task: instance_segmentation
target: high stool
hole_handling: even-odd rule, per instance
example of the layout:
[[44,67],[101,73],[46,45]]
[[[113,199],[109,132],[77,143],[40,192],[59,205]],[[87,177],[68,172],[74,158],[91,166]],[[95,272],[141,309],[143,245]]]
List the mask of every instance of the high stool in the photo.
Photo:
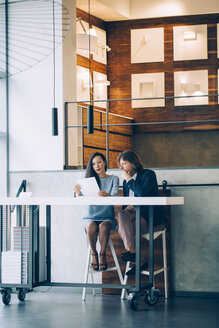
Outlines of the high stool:
[[[154,276],[162,272],[164,273],[164,282],[165,294],[165,298],[168,298],[168,286],[167,267],[167,259],[166,240],[166,229],[162,229],[164,230],[155,231],[154,234],[154,240],[158,238],[161,234],[162,236],[162,244],[163,262],[163,266],[159,269],[154,271]],[[124,299],[126,295],[126,289],[123,289],[121,295],[121,299]],[[141,236],[149,241],[149,233],[145,234],[144,234]],[[149,277],[149,271],[145,270],[143,270],[142,269],[141,274],[148,275]],[[126,272],[130,269],[130,262],[127,262],[125,273]],[[126,275],[125,275],[123,283],[126,284],[128,276]],[[154,283],[155,285],[155,281],[154,279]]]
[[[107,268],[107,270],[101,271],[103,270],[98,270],[96,271],[92,270],[91,265],[91,260],[90,247],[88,244],[88,250],[86,266],[85,277],[84,283],[88,283],[89,275],[91,275],[91,279],[93,284],[94,282],[94,277],[93,275],[94,273],[111,271],[116,270],[118,274],[119,278],[121,284],[123,284],[123,278],[119,264],[115,250],[114,246],[110,237],[108,241],[113,258],[115,265],[114,267]],[[82,300],[85,301],[86,299],[86,292],[87,288],[85,287],[84,286],[82,296]],[[93,296],[95,296],[95,288],[93,288]]]

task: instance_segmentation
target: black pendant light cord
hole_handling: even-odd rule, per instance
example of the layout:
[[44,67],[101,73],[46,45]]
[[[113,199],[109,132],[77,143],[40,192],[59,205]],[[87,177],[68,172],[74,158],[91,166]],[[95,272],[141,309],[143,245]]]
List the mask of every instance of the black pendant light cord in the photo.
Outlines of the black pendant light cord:
[[90,25],[90,0],[88,0],[88,12],[89,32],[88,38],[89,42],[89,77],[88,75],[89,81],[89,97],[90,103],[87,107],[87,134],[93,134],[94,130],[93,123],[93,105],[91,105],[91,77],[90,52],[90,35],[91,37],[90,30],[91,26]]
[[54,102],[52,110],[52,135],[54,136],[58,136],[58,109],[55,105],[56,103],[56,74],[55,65],[56,61],[55,50],[55,37],[56,39],[55,30],[55,1],[53,0],[53,39],[53,102]]
[[53,92],[54,100],[53,98],[54,104],[54,109],[55,107],[55,96],[56,84],[55,63],[56,59],[55,52],[55,7],[54,0],[53,1]]
[[91,46],[90,42],[91,44],[90,39],[90,27],[91,29],[90,23],[91,19],[90,21],[90,0],[88,0],[88,15],[89,25],[88,29],[89,33],[89,92],[90,106],[91,104],[91,69],[90,65],[91,67],[90,62],[90,46]]

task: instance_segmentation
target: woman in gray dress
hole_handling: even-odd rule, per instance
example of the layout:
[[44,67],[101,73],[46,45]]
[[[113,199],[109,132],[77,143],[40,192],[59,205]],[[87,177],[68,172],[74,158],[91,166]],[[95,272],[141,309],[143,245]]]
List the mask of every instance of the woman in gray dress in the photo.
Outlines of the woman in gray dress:
[[[110,205],[99,206],[91,205],[87,207],[87,212],[84,218],[85,224],[85,228],[87,235],[88,241],[90,245],[92,260],[91,266],[94,271],[107,269],[106,253],[106,249],[110,234],[110,230],[115,230],[117,226],[117,222],[115,218],[114,206]],[[106,197],[111,196],[117,196],[119,187],[119,178],[114,175],[108,175],[106,172],[107,168],[107,164],[105,156],[99,152],[95,152],[90,158],[87,165],[85,177],[95,177],[100,190],[98,193],[98,196]],[[97,237],[99,233],[100,251],[100,261],[99,261],[96,247]],[[77,197],[81,195],[81,188],[78,184],[74,186],[74,191]]]

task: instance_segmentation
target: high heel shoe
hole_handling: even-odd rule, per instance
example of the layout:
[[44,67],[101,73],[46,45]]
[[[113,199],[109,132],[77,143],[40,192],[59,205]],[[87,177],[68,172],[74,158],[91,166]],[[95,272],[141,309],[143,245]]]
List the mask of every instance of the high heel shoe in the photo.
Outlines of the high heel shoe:
[[106,253],[100,253],[100,270],[104,271],[107,270],[107,266],[108,268],[106,258]]
[[91,267],[94,271],[98,271],[99,270],[99,266],[98,255],[97,253],[91,253],[92,257]]

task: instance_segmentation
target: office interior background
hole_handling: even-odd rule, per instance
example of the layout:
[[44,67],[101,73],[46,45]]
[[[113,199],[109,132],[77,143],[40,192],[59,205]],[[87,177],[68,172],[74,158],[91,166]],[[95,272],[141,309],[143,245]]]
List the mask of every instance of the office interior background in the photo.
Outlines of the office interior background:
[[[73,187],[78,178],[83,177],[87,160],[92,152],[98,149],[108,155],[110,173],[121,175],[115,163],[117,155],[123,150],[132,149],[140,155],[145,166],[156,170],[159,186],[166,179],[173,196],[185,196],[185,205],[171,209],[171,250],[170,254],[171,272],[170,290],[173,295],[198,295],[219,296],[218,269],[219,199],[219,103],[218,89],[219,85],[219,3],[215,0],[207,1],[143,1],[139,0],[127,1],[82,1],[66,0],[55,1],[55,12],[53,17],[53,1],[12,1],[8,0],[8,21],[6,25],[5,1],[0,1],[1,27],[0,82],[0,196],[15,196],[22,181],[27,180],[27,189],[34,196],[73,196]],[[69,208],[54,208],[52,227],[52,281],[81,282],[85,266],[87,244],[82,221],[83,207],[74,212]],[[85,34],[83,27],[88,31],[89,25],[96,29],[98,52],[91,54],[91,49],[82,50],[77,46],[78,34]],[[96,100],[94,116],[94,134],[87,134],[86,121],[86,107],[90,100]],[[52,134],[52,110],[58,107],[58,135]],[[45,209],[41,208],[40,218],[42,227],[45,222]],[[43,279],[46,270],[42,264],[40,273]],[[106,120],[116,125],[106,128]],[[133,100],[139,98],[148,98],[143,100]],[[106,99],[115,101],[106,103]],[[97,280],[102,280],[101,273]]]

